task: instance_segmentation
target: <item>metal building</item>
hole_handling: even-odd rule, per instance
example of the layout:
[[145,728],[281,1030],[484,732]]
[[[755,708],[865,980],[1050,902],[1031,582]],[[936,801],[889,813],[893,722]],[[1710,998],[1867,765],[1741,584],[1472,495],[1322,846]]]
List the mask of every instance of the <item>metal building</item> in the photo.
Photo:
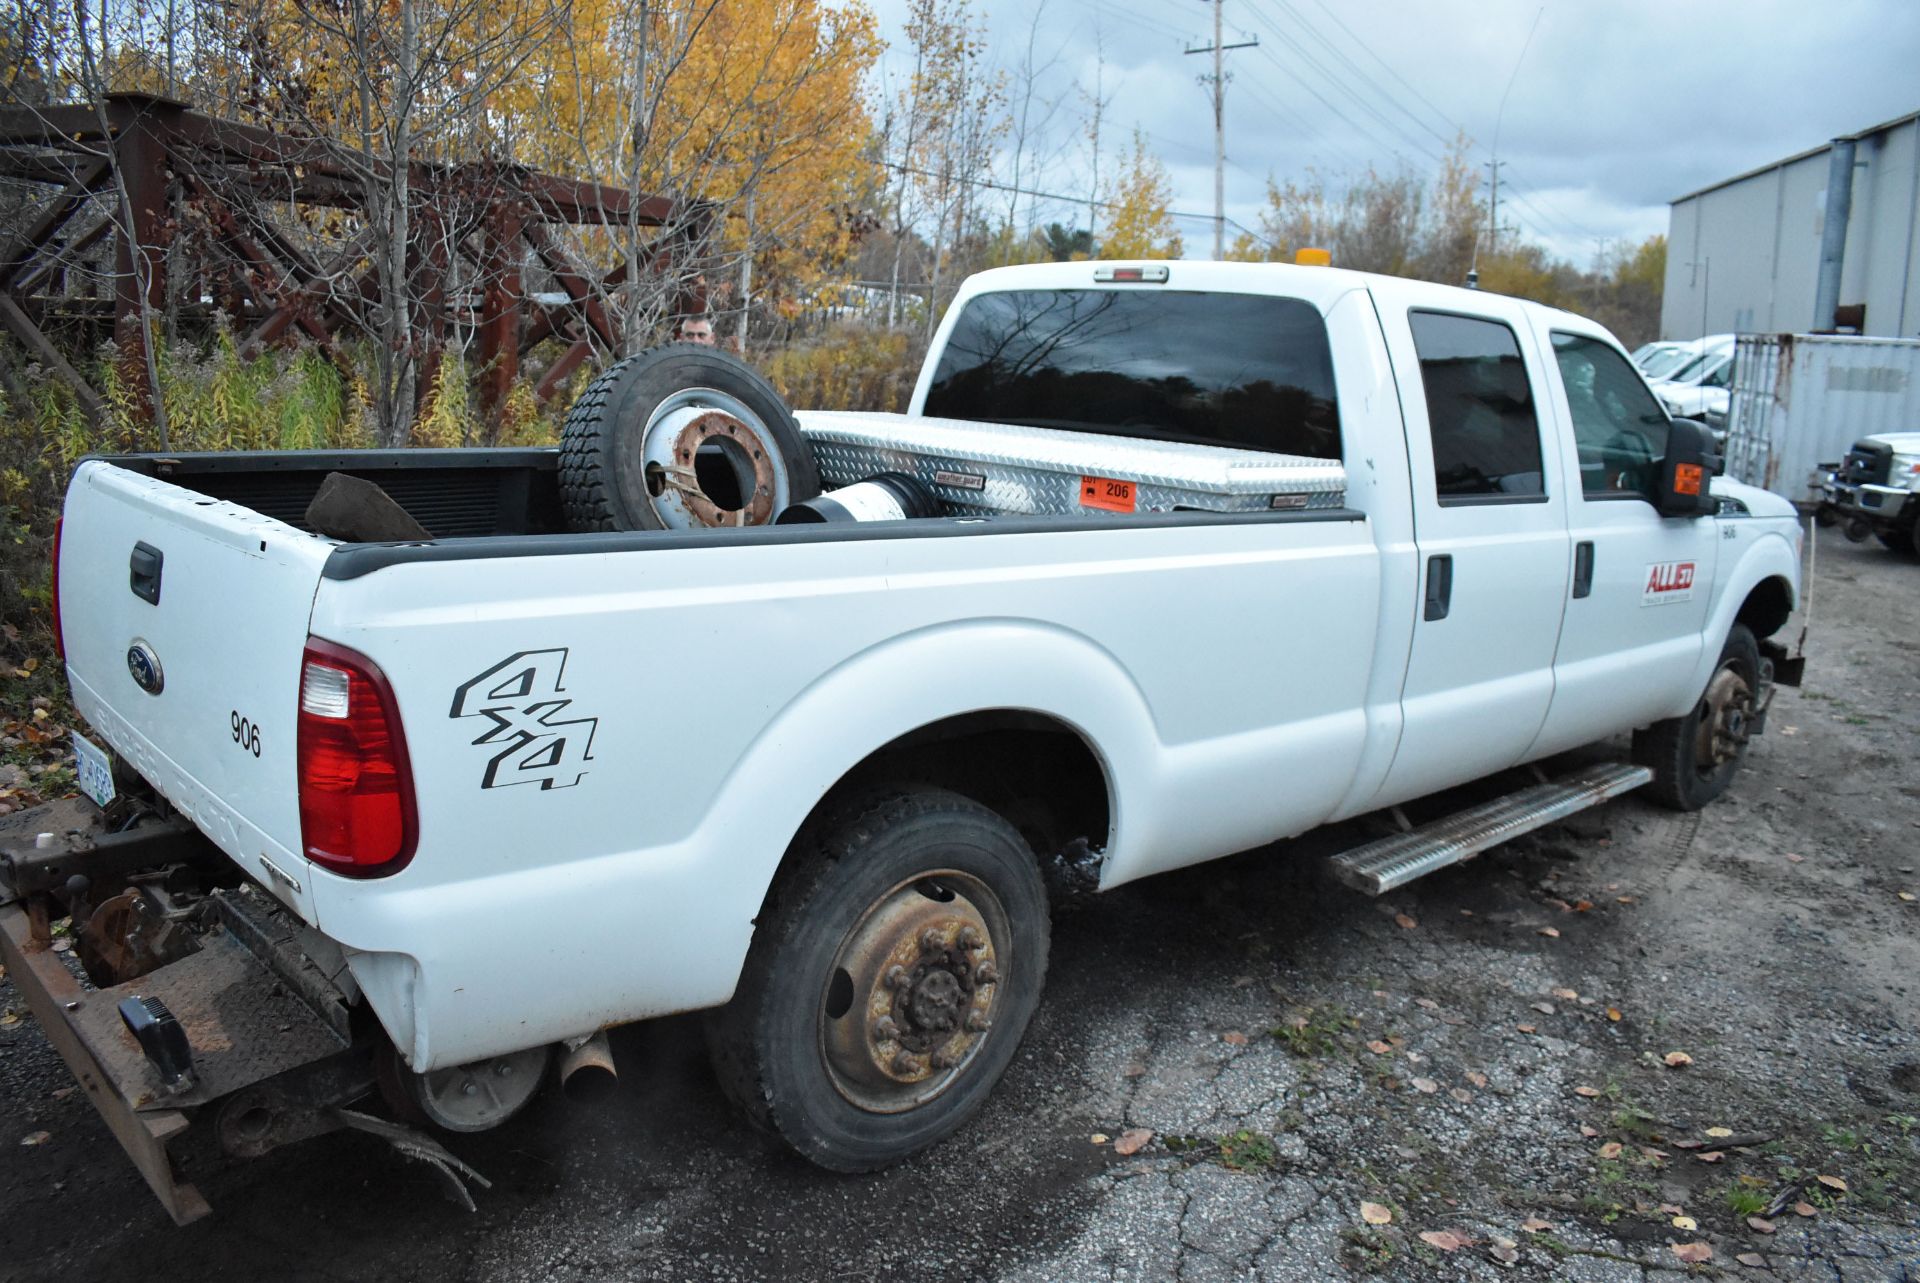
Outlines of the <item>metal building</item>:
[[1688,339],[1711,333],[1841,331],[1877,336],[1913,336],[1920,327],[1920,115],[1918,111],[1680,197],[1672,202],[1660,333],[1667,339]]

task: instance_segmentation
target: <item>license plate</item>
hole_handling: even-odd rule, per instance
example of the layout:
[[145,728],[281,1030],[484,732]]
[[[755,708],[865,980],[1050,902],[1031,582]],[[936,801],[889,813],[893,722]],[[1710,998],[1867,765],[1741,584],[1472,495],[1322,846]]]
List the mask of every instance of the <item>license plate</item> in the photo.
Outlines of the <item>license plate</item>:
[[76,764],[77,784],[82,793],[103,809],[114,799],[116,793],[109,754],[75,730],[71,735]]

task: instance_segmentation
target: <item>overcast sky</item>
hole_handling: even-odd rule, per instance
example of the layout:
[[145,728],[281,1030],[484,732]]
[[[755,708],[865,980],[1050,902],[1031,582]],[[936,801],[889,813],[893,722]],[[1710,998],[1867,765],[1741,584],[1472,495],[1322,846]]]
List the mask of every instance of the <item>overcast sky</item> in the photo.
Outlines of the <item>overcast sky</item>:
[[[1226,43],[1258,38],[1259,46],[1228,52],[1227,216],[1254,226],[1269,172],[1284,180],[1315,167],[1333,181],[1372,167],[1432,173],[1445,139],[1464,128],[1476,167],[1491,158],[1496,134],[1508,193],[1502,220],[1584,266],[1600,239],[1640,239],[1667,230],[1667,202],[1677,195],[1920,108],[1920,0],[1297,0],[1295,0],[1225,0]],[[974,0],[988,25],[994,63],[1017,72],[1033,28],[1040,100],[1059,103],[1052,122],[1054,153],[1033,186],[1077,192],[1085,188],[1083,89],[1092,90],[1103,44],[1108,126],[1116,148],[1137,125],[1170,169],[1180,211],[1212,210],[1212,117],[1205,89],[1194,81],[1212,62],[1181,51],[1210,41],[1210,0]],[[904,0],[872,0],[892,47],[882,69],[896,78],[905,62]],[[1182,221],[1190,257],[1210,253],[1212,228],[1205,218]]]

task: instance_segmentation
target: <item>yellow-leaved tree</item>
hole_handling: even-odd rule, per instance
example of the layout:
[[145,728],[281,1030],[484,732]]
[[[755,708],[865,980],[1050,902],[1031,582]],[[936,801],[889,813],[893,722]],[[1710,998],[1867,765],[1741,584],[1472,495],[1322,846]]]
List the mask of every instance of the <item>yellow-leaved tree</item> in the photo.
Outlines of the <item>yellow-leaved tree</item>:
[[[871,131],[862,82],[882,47],[873,15],[861,4],[803,0],[574,0],[566,32],[531,57],[523,75],[497,95],[493,116],[512,125],[502,144],[516,161],[641,192],[662,193],[710,207],[717,270],[705,282],[729,328],[740,331],[753,306],[793,307],[846,256],[873,179],[865,147]],[[663,302],[657,290],[653,297],[622,296],[640,343]],[[577,248],[604,262],[635,247],[603,235],[584,235]]]
[[1170,212],[1172,195],[1171,182],[1164,164],[1147,148],[1143,134],[1136,130],[1126,160],[1114,183],[1098,252],[1101,258],[1179,258],[1183,251],[1183,241]]

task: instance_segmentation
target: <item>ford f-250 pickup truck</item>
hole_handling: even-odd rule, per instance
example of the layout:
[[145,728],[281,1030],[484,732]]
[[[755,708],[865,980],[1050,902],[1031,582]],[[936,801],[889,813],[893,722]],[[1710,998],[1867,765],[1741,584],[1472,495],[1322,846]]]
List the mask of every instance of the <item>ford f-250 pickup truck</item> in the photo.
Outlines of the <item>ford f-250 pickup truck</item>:
[[[1797,682],[1801,660],[1777,641],[1800,595],[1800,529],[1786,501],[1722,479],[1702,428],[1667,416],[1610,335],[1577,316],[1489,294],[1318,267],[1179,262],[1024,266],[971,278],[946,314],[905,415],[802,414],[796,426],[753,378],[680,348],[608,370],[575,408],[565,449],[92,458],[73,473],[57,555],[58,618],[73,697],[94,733],[76,745],[90,801],[7,852],[0,912],[13,977],[132,1157],[179,1220],[206,1210],[182,1160],[189,1123],[240,1156],[346,1124],[386,1133],[412,1155],[453,1160],[428,1134],[347,1106],[377,1089],[401,1114],[457,1132],[500,1124],[551,1074],[607,1070],[606,1028],[702,1008],[723,1087],[761,1125],[828,1169],[871,1170],[952,1134],[1003,1074],[1042,995],[1050,888],[1104,889],[1375,812],[1399,822],[1331,863],[1334,874],[1373,894],[1636,786],[1672,808],[1699,808],[1727,788],[1779,682]],[[840,485],[883,470],[911,472],[948,506],[930,518],[774,524],[816,474]],[[338,472],[378,482],[432,537],[355,543],[302,527],[321,479]],[[1527,764],[1554,763],[1495,801],[1415,827],[1398,805]],[[69,911],[91,988],[45,944]],[[1232,501],[1208,509],[1208,476]]]

